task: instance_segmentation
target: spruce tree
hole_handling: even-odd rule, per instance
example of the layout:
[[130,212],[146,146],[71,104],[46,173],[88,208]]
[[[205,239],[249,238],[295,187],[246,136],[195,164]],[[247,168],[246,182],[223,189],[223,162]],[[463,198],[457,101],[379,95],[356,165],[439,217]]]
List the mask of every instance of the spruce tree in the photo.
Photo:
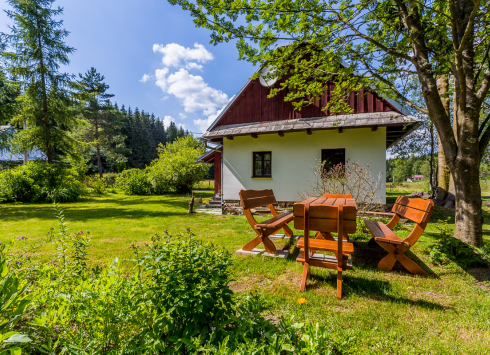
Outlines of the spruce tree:
[[125,149],[124,140],[121,130],[123,124],[122,114],[111,105],[110,100],[114,95],[107,93],[109,87],[104,81],[105,77],[99,73],[93,67],[83,75],[79,73],[78,87],[79,91],[77,97],[84,103],[81,112],[84,118],[89,122],[89,126],[84,132],[84,138],[95,148],[97,165],[100,178],[103,173],[101,150],[103,151],[106,160],[115,164],[125,162],[127,159],[124,154]]
[[172,143],[177,139],[178,135],[178,131],[176,126],[174,122],[173,123],[172,121],[167,129],[167,143]]
[[12,76],[18,79],[22,85],[23,93],[20,99],[22,107],[20,114],[16,116],[15,122],[21,126],[26,124],[27,128],[20,135],[19,144],[25,149],[30,149],[36,146],[43,150],[47,157],[48,162],[52,163],[55,156],[71,152],[74,148],[74,141],[71,136],[70,131],[77,123],[72,107],[71,92],[71,76],[59,71],[60,66],[69,64],[68,55],[74,52],[74,48],[66,45],[64,41],[69,32],[64,29],[62,20],[56,20],[64,12],[61,7],[53,8],[53,0],[8,0],[9,5],[14,9],[5,11],[15,24],[10,27],[11,33],[5,35],[13,51],[5,54],[9,62],[9,70]]

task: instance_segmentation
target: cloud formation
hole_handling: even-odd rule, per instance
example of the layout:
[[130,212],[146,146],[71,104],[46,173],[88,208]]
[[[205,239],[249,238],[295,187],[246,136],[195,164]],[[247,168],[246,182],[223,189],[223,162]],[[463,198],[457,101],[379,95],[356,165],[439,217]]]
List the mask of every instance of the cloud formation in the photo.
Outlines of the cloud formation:
[[186,128],[185,124],[180,123],[176,123],[175,119],[171,116],[166,115],[162,121],[166,130],[170,125],[172,121],[177,127],[177,128],[181,128],[186,129]]
[[194,42],[194,48],[184,47],[176,43],[171,43],[164,46],[161,44],[153,44],[153,52],[159,52],[163,54],[162,63],[167,67],[179,67],[184,66],[183,62],[186,63],[193,62],[188,69],[195,68],[202,69],[202,66],[194,62],[204,63],[214,59],[213,55],[202,45]]
[[[212,123],[219,113],[218,109],[223,107],[228,103],[229,99],[227,95],[220,90],[210,87],[205,81],[202,76],[190,74],[189,71],[194,70],[203,71],[203,64],[214,59],[213,55],[201,44],[195,43],[193,48],[184,47],[176,43],[171,43],[166,45],[158,44],[153,44],[153,52],[163,54],[162,59],[163,67],[155,70],[155,75],[144,74],[140,81],[145,82],[153,78],[156,84],[165,94],[172,95],[179,100],[186,113],[192,113],[199,112],[208,117],[193,120],[194,124],[196,125],[203,131]],[[175,121],[173,117],[169,116],[165,116],[164,122],[166,126]],[[185,119],[187,114],[181,113],[179,115],[181,119]],[[176,126],[183,126],[181,123]]]

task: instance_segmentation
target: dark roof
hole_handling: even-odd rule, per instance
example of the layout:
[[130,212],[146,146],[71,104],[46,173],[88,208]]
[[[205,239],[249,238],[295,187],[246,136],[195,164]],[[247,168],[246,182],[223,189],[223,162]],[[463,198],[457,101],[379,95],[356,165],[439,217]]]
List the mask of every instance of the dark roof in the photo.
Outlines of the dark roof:
[[387,149],[400,139],[411,132],[419,126],[419,122],[412,117],[395,112],[390,111],[388,112],[358,113],[354,114],[329,116],[308,118],[292,119],[277,121],[255,122],[218,126],[203,134],[203,138],[216,142],[222,141],[224,137],[242,136],[249,135],[268,134],[282,132],[296,132],[310,130],[332,130],[342,128],[387,127]]

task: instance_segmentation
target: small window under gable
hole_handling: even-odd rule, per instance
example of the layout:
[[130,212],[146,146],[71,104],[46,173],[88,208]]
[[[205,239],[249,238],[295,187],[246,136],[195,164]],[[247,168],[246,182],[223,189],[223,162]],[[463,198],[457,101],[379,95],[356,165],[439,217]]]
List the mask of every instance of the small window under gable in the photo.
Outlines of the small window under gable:
[[322,149],[321,154],[321,158],[323,167],[326,172],[330,171],[333,167],[339,164],[345,165],[345,148],[341,148],[339,149]]
[[271,151],[265,152],[253,152],[253,176],[251,177],[258,178],[271,178]]

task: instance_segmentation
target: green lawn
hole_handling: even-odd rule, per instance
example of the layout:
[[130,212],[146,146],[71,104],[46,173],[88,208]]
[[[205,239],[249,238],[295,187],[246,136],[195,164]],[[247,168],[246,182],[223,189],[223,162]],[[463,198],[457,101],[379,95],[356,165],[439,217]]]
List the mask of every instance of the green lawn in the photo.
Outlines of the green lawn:
[[[294,261],[298,251],[291,245],[292,256],[287,260],[258,257],[234,256],[232,289],[236,292],[258,291],[263,293],[270,304],[270,318],[276,319],[282,315],[293,316],[298,320],[308,318],[329,325],[333,336],[349,353],[364,354],[489,354],[490,345],[490,268],[463,270],[456,264],[440,267],[429,264],[427,254],[437,234],[437,219],[454,216],[448,211],[438,208],[426,232],[408,255],[415,260],[429,273],[429,277],[412,276],[397,265],[392,272],[377,271],[377,263],[385,254],[381,248],[367,248],[367,235],[355,243],[354,270],[344,272],[344,299],[336,300],[336,276],[332,270],[312,268],[307,292],[299,293],[302,266]],[[106,263],[115,258],[126,259],[131,258],[130,244],[143,245],[153,233],[168,230],[171,234],[184,233],[186,228],[190,228],[201,238],[233,252],[252,238],[254,234],[243,216],[220,216],[200,214],[187,215],[189,197],[176,195],[137,197],[118,194],[109,194],[101,197],[86,197],[75,203],[62,204],[70,231],[90,231],[92,235],[90,254],[93,263]],[[21,235],[30,238],[25,242],[16,242],[12,253],[18,253],[23,243],[34,244],[56,224],[50,204],[0,204],[0,225],[2,229],[2,241]],[[41,249],[36,256],[48,260],[53,255]],[[490,243],[490,226],[485,224],[485,239]],[[397,191],[389,191],[389,201],[397,197]],[[306,304],[300,305],[296,302],[301,296],[307,299]],[[205,198],[212,198],[212,192],[196,194]],[[406,237],[410,229],[405,227],[399,234]],[[490,221],[490,214],[485,213],[486,224]]]

